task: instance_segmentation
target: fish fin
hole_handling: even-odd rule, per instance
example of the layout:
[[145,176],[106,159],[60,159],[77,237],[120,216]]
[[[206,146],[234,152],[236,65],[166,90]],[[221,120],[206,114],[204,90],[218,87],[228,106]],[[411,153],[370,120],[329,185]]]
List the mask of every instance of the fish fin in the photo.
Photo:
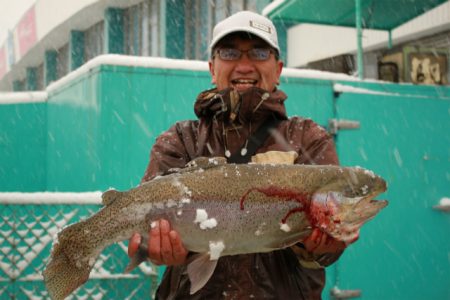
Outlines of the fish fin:
[[191,262],[187,265],[187,272],[191,283],[190,292],[191,295],[195,293],[203,287],[208,281],[211,277],[216,267],[218,260],[211,260],[209,254],[205,253],[203,254],[198,254],[193,257]]
[[221,166],[227,164],[226,158],[224,157],[199,157],[192,160],[186,164],[184,168],[172,168],[168,170],[166,175],[177,173],[182,174],[191,172],[202,169],[204,170]]
[[148,255],[148,246],[147,248],[148,242],[147,244],[146,238],[144,242],[144,239],[139,246],[138,250],[130,260],[124,271],[125,273],[129,273],[136,268],[140,264],[145,261],[147,261]]
[[55,300],[64,299],[71,293],[88,280],[90,272],[92,268],[88,263],[84,263],[76,264],[68,258],[59,245],[55,245],[52,256],[43,273],[44,281],[46,287],[51,298]]
[[227,161],[225,157],[199,157],[192,160],[186,164],[186,167],[203,168],[203,169],[208,168],[215,167],[227,164]]
[[124,193],[114,189],[110,189],[102,194],[102,204],[105,206],[107,206],[113,203],[118,197]]
[[225,157],[210,157],[212,158],[206,157],[199,157],[192,160],[186,164],[185,168],[182,170],[191,171],[199,169],[208,169],[213,168],[227,164],[227,161]]
[[278,241],[269,243],[265,246],[269,249],[277,250],[277,249],[290,247],[290,246],[294,245],[310,235],[312,231],[310,228],[304,228],[306,229],[299,230],[292,234],[287,236],[282,239],[278,239],[276,240]]

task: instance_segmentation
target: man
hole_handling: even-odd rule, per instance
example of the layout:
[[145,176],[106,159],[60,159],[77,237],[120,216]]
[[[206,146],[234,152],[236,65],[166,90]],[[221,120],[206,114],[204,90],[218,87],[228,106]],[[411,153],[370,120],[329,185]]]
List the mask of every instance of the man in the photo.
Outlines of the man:
[[[209,65],[212,81],[216,88],[203,92],[198,97],[193,109],[200,120],[178,122],[158,138],[152,149],[150,163],[143,178],[143,182],[165,173],[171,168],[183,167],[186,163],[199,156],[226,156],[229,162],[244,163],[252,159],[265,162],[288,162],[302,164],[339,164],[332,138],[319,126],[312,121],[297,117],[287,119],[284,103],[286,95],[277,88],[283,64],[279,58],[280,52],[275,28],[270,20],[253,12],[244,11],[235,14],[216,25],[210,46],[211,54]],[[222,257],[207,284],[192,296],[189,292],[190,283],[186,273],[186,263],[190,253],[183,247],[181,238],[166,220],[161,220],[149,231],[148,256],[154,264],[168,266],[155,296],[160,299],[320,299],[325,280],[324,266],[331,264],[340,256],[346,245],[315,229],[308,238],[289,248],[272,252]],[[142,238],[136,234],[130,239],[129,256],[135,254]]]

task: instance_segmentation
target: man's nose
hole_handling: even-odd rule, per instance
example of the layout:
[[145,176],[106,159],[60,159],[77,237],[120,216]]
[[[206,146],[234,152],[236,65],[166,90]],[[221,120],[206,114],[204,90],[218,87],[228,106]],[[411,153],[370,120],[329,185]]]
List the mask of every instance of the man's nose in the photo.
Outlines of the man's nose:
[[244,52],[246,53],[242,53],[241,57],[237,60],[237,64],[235,70],[242,73],[247,73],[251,72],[255,70],[254,63],[248,56],[248,53]]

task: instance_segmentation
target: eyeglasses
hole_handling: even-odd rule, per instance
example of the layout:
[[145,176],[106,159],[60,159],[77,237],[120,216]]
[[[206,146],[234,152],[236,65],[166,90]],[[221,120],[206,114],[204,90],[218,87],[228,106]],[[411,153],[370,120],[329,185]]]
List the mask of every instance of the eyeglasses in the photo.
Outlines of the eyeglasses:
[[220,48],[215,51],[223,61],[224,60],[229,61],[233,61],[237,60],[241,58],[243,53],[247,53],[248,58],[251,60],[260,61],[264,61],[269,59],[270,58],[270,54],[274,52],[275,51],[269,48],[254,48],[247,50],[242,50],[234,48]]

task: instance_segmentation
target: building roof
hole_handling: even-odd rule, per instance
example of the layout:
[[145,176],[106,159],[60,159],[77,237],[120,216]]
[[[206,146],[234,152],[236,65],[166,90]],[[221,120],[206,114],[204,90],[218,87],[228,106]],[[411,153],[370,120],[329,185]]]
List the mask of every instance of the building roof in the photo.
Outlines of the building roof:
[[265,9],[263,13],[273,20],[279,20],[284,22],[297,23],[304,23],[323,24],[341,26],[355,27],[356,13],[355,5],[357,1],[361,2],[361,13],[362,27],[368,29],[391,30],[441,4],[449,0],[343,0],[286,0],[284,1],[276,1]]

